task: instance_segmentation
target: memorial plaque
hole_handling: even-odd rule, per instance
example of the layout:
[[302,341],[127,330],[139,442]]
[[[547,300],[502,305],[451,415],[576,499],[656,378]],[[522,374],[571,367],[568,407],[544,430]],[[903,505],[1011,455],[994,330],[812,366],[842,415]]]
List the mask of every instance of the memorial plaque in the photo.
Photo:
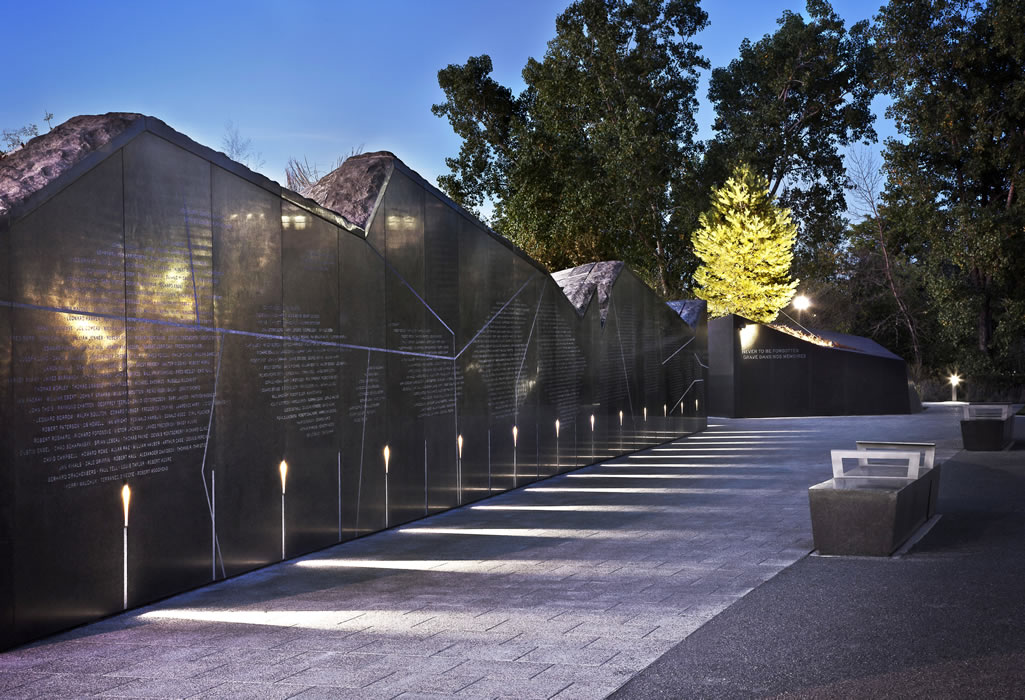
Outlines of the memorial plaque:
[[[339,328],[346,336],[339,382],[342,415],[339,436],[339,447],[342,476],[342,539],[369,533],[385,526],[384,499],[385,483],[383,449],[387,444],[386,357],[385,268],[383,256],[356,235],[340,230],[339,237]],[[372,226],[383,229],[379,237],[383,240],[384,216],[378,216]]]
[[[542,435],[550,428],[551,447],[546,461],[554,465],[551,474],[577,466],[574,428],[584,395],[587,367],[587,361],[579,340],[581,321],[556,285],[549,279],[545,279],[542,287],[538,327],[537,353],[539,396],[539,421],[544,428]],[[559,436],[555,439],[555,419],[559,420]]]
[[[425,301],[434,314],[450,329],[450,345],[445,354],[453,358],[458,351],[455,332],[459,324],[459,237],[463,216],[450,205],[431,192],[426,192],[425,199],[424,246],[425,262]],[[426,468],[428,492],[425,496],[425,512],[433,512],[458,505],[461,499],[460,486],[462,463],[458,442],[460,433],[456,409],[458,393],[462,386],[462,377],[457,360],[450,360],[447,369],[452,378],[448,386],[452,393],[451,410],[428,416],[424,421],[427,444]]]
[[146,555],[130,560],[131,590],[138,601],[162,597],[212,579],[210,502],[204,460],[212,408],[216,336],[213,332],[213,300],[212,229],[209,162],[146,132],[124,147],[124,196],[127,333],[128,431],[123,469],[137,505],[132,516],[133,550]]
[[[14,510],[14,533],[32,533],[13,542],[15,622],[23,638],[39,635],[121,609],[121,549],[121,511],[119,493],[124,474],[124,435],[129,431],[125,395],[124,247],[121,152],[117,152],[59,194],[45,206],[13,224],[10,235],[10,298],[24,305],[12,308],[11,421],[5,421],[17,492]],[[68,565],[75,571],[74,586],[69,585]]]
[[390,406],[387,425],[388,439],[393,458],[389,468],[389,524],[394,525],[423,516],[429,500],[427,475],[430,467],[430,441],[440,438],[451,446],[455,443],[454,421],[442,421],[449,426],[448,436],[427,435],[426,424],[427,419],[453,415],[455,406],[452,365],[453,331],[425,301],[424,212],[424,190],[403,173],[395,171],[384,200],[388,268],[386,274],[388,396],[397,399]]
[[262,189],[226,171],[216,168],[211,172],[214,231],[214,303],[218,340],[215,380],[217,389],[211,450],[216,477],[217,511],[233,515],[217,519],[217,536],[225,574],[232,575],[282,558],[282,487],[279,469],[285,446],[275,409],[271,404],[274,396],[284,391],[284,359],[281,254],[281,202]]
[[[487,256],[492,244],[478,227],[464,219],[460,221],[460,232],[458,244],[459,262],[459,325],[456,329],[456,345],[459,355],[459,367],[463,385],[459,393],[458,418],[459,433],[465,438],[461,464],[461,489],[464,502],[480,498],[500,489],[496,466],[496,456],[507,431],[511,434],[511,423],[502,431],[491,426],[489,408],[489,389],[481,366],[474,361],[471,353],[472,343],[480,330],[485,327],[492,312],[497,294],[494,288],[495,281],[490,278]],[[511,480],[503,476],[502,484]]]
[[[341,400],[338,377],[344,362],[339,344],[347,340],[338,328],[339,310],[339,228],[287,202],[282,205],[282,275],[284,346],[284,392],[271,400],[285,435],[285,460],[288,465],[286,496],[286,552],[306,552],[340,541],[341,503],[340,449],[337,436],[341,421]],[[337,494],[338,498],[327,498],[326,494]]]

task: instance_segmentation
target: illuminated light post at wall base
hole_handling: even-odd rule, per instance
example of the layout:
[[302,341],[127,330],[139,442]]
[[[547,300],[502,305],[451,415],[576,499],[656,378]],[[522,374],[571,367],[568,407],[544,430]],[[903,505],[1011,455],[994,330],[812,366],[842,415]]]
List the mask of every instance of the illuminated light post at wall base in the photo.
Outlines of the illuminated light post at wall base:
[[591,458],[594,459],[596,455],[595,454],[595,440],[594,436],[595,422],[595,417],[592,413],[590,416],[591,442]]
[[211,538],[212,580],[216,580],[216,507],[215,470],[211,469]]
[[957,401],[957,388],[961,381],[960,375],[954,374],[950,375],[949,380],[951,387],[951,401]]
[[288,466],[286,461],[282,460],[279,465],[279,470],[281,482],[281,557],[284,561],[286,554],[285,540],[286,536],[285,523],[285,503],[286,481]]
[[517,453],[517,447],[518,429],[516,425],[512,426],[513,445],[514,449],[513,453],[514,461],[514,487],[518,485]]
[[560,468],[559,436],[560,428],[560,422],[558,418],[555,421],[556,451],[557,458],[556,462],[556,472],[558,472]]
[[389,472],[390,450],[389,446],[386,445],[383,450],[384,463],[385,469],[385,491],[384,496],[385,518],[385,527],[389,527],[389,501],[388,497],[389,493]]
[[457,435],[457,500],[458,504],[462,505],[462,481],[461,464],[464,439],[462,435]]
[[131,490],[127,483],[123,487],[121,493],[123,508],[124,521],[123,530],[123,609],[127,610],[128,598],[128,564],[127,560],[128,554],[128,538],[127,540],[129,507],[131,495]]

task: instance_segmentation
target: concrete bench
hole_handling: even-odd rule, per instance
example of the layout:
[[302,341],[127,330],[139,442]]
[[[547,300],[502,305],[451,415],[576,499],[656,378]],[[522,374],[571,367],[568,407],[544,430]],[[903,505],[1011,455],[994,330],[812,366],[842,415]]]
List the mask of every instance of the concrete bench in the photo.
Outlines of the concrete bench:
[[[939,466],[935,461],[935,443],[899,443],[860,441],[856,450],[831,450],[833,478],[810,487],[809,494],[814,544],[820,554],[888,556],[902,544],[934,513],[940,474]],[[850,469],[845,468],[845,462],[854,462]]]
[[964,450],[975,451],[1000,451],[1013,443],[1014,438],[1013,434],[1015,406],[1011,404],[995,403],[978,403],[962,405],[961,427]]

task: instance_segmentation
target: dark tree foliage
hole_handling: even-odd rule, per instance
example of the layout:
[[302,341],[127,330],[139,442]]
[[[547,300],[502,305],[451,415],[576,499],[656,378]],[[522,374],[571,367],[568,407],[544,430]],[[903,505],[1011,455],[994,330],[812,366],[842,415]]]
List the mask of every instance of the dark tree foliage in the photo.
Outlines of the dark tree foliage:
[[962,350],[957,354],[969,370],[1025,371],[1025,211],[1020,189],[1025,185],[1025,3],[1020,0],[991,0],[985,3],[956,0],[894,0],[880,10],[876,35],[882,61],[882,83],[894,101],[889,110],[903,138],[887,142],[885,154],[889,183],[885,198],[890,212],[901,212],[930,254],[922,261],[926,269],[925,282],[944,342]]
[[846,31],[844,23],[825,0],[808,0],[806,21],[801,15],[786,10],[778,20],[779,30],[754,43],[746,39],[740,44],[740,54],[728,67],[713,69],[708,96],[716,107],[715,136],[705,156],[710,177],[721,183],[734,162],[744,160],[769,180],[771,194],[792,211],[801,228],[796,251],[802,277],[828,275],[843,236],[845,170],[841,149],[860,140],[874,140],[871,73],[873,61],[867,22],[859,22]]
[[463,142],[458,157],[446,160],[453,173],[439,178],[439,185],[456,201],[473,209],[494,202],[493,226],[552,270],[602,259],[624,259],[663,294],[680,294],[694,266],[685,235],[694,227],[699,212],[691,194],[700,189],[694,182],[698,154],[694,139],[698,69],[708,65],[690,39],[708,20],[695,0],[577,0],[556,19],[556,33],[541,61],[530,59],[522,73],[527,87],[518,97],[491,77],[492,65],[489,56],[471,57],[466,64],[447,66],[438,76],[447,101],[431,108],[436,116],[446,117]]

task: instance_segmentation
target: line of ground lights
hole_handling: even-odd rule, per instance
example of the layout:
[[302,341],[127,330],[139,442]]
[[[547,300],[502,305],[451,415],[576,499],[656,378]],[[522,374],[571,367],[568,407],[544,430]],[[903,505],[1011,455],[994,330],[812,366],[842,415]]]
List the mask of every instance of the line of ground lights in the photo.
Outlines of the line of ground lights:
[[[776,444],[800,441],[782,439],[809,430],[772,430],[724,431],[703,435],[690,436],[669,446],[651,448],[648,452],[673,452],[668,455],[625,455],[628,460],[656,459],[677,460],[683,457],[694,459],[720,459],[730,457],[725,454],[703,454],[694,450],[740,453],[758,450],[784,450],[789,448],[760,444],[751,448],[749,440],[773,440]],[[718,480],[726,481],[742,479],[755,480],[768,478],[762,475],[711,473],[640,473],[632,470],[639,468],[672,469],[726,469],[751,467],[743,463],[695,463],[621,462],[611,461],[594,466],[604,470],[626,469],[631,471],[621,473],[599,472],[578,472],[565,475],[570,479]],[[721,489],[669,487],[624,487],[548,486],[530,486],[525,491],[545,493],[669,494],[692,495],[721,491]],[[447,534],[509,536],[542,536],[537,534],[525,535],[523,530],[501,529],[429,528],[418,527],[399,530],[409,534]],[[626,506],[578,505],[552,506],[500,506],[476,505],[474,509],[489,510],[540,510],[630,512]],[[128,520],[131,489],[126,482],[121,490],[123,509],[123,608],[128,609]],[[283,459],[278,466],[281,485],[281,560],[286,559],[286,490],[289,464]],[[385,480],[384,506],[385,526],[389,527],[389,469],[391,458],[390,446],[386,445],[382,450]],[[462,503],[461,466],[464,439],[461,434],[457,438],[457,459],[459,502]],[[215,502],[211,498],[212,539],[212,558],[216,560]],[[560,531],[543,536],[560,538],[586,536],[583,531]],[[518,426],[512,428],[515,473],[515,451],[518,435]],[[776,489],[748,489],[745,493],[776,493]],[[557,418],[553,423],[558,445],[561,423]],[[688,440],[715,440],[715,443],[690,444]],[[596,420],[592,413],[589,421],[593,437]],[[317,563],[300,562],[302,566],[325,566]],[[625,533],[621,539],[635,537],[639,533]],[[651,512],[651,508],[643,508],[638,512]],[[685,507],[679,512],[693,512]],[[622,423],[623,415],[621,410],[618,417]],[[722,448],[714,445],[731,445]]]

